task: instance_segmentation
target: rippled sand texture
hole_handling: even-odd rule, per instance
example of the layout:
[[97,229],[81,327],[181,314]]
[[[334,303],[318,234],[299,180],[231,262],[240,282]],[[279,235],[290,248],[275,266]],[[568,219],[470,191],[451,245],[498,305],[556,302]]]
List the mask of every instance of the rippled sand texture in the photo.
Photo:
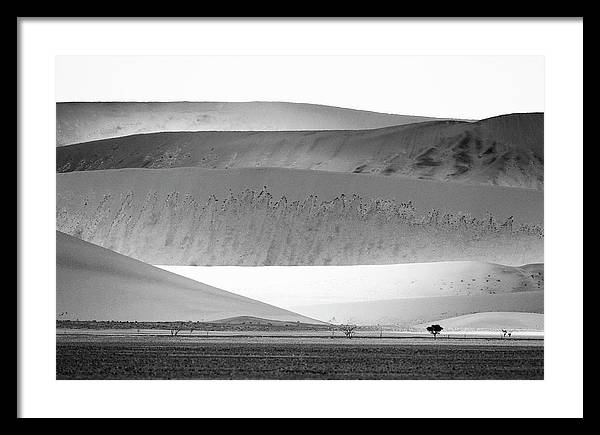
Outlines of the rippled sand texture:
[[251,168],[282,168],[406,177],[460,183],[494,185],[539,189],[543,189],[543,113],[504,115],[475,122],[453,121],[431,121],[379,129],[330,131],[280,131],[260,132],[250,131],[174,132],[146,134],[114,138],[57,148],[57,172],[131,168],[151,168],[199,167],[210,169]]

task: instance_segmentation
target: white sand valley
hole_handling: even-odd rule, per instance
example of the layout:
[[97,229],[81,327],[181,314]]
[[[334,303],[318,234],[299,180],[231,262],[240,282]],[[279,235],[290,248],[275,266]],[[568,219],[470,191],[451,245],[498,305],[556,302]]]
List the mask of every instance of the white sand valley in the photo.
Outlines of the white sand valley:
[[300,266],[290,267],[280,266],[258,267],[214,266],[209,267],[195,266],[173,266],[157,265],[162,269],[239,294],[283,307],[294,307],[309,305],[375,301],[387,299],[482,295],[544,290],[543,264],[514,267],[478,262],[439,262],[389,265],[322,266]]
[[[322,321],[329,321],[333,318],[339,323],[354,323],[364,325],[388,325],[409,328],[428,322],[476,313],[493,312],[544,313],[543,295],[544,281],[542,264],[513,267],[477,262],[442,262],[436,263],[385,265],[270,267],[226,267],[158,266],[167,270],[226,289],[232,292],[284,307]],[[515,328],[520,324],[523,328],[535,330],[543,329],[539,316],[503,315],[483,314],[481,318],[476,316],[453,320],[448,328],[460,330],[477,328],[490,329],[501,323],[508,328]]]

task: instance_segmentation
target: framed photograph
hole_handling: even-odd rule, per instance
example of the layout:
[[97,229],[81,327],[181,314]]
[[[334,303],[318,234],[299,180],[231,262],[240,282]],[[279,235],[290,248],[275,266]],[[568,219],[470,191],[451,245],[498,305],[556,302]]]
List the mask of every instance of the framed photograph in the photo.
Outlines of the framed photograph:
[[[275,20],[43,21],[22,19],[19,24],[18,69],[18,253],[18,315],[18,413],[31,416],[349,416],[344,398],[355,397],[355,416],[432,417],[425,401],[445,403],[435,416],[583,416],[582,247],[582,20],[547,21],[303,20],[282,23]],[[164,394],[181,397],[176,404],[159,405]],[[572,400],[559,406],[551,400],[567,393]],[[326,36],[333,34],[346,42],[341,48]],[[561,45],[556,47],[554,29],[561,29]],[[110,393],[110,405],[93,407]],[[57,405],[40,405],[51,396]],[[228,399],[228,410],[216,406]]]

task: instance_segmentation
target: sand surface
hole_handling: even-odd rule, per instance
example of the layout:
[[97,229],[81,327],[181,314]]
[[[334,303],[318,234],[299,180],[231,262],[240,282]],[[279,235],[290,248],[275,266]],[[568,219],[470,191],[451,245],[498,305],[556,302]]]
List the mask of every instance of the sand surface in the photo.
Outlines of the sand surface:
[[[514,330],[527,331],[543,331],[544,327],[544,315],[540,313],[512,312],[482,312],[480,313],[472,314],[449,318],[441,319],[438,323],[444,327],[444,331],[449,331],[456,330],[460,331],[481,330],[488,331],[493,329],[498,330],[505,329],[514,332]],[[426,324],[418,325],[424,327],[429,326]]]
[[163,270],[61,233],[57,231],[57,313],[68,313],[60,319],[150,321],[208,321],[240,316],[249,316],[275,320],[309,323],[316,323],[312,319],[254,300],[218,289]]
[[362,302],[327,304],[308,306],[297,306],[295,311],[307,316],[327,321],[333,317],[340,323],[351,323],[363,325],[392,325],[409,328],[428,322],[436,321],[441,324],[442,319],[483,312],[510,312],[543,313],[544,306],[543,299],[543,291],[512,292],[511,293],[463,296],[449,296],[394,299]]
[[155,192],[160,195],[176,194],[181,197],[189,195],[202,206],[214,194],[221,202],[229,197],[230,193],[237,194],[248,189],[260,194],[264,187],[276,202],[284,195],[287,201],[301,201],[312,195],[317,196],[318,201],[332,201],[343,194],[349,201],[354,194],[365,200],[375,199],[392,200],[399,204],[410,202],[420,213],[435,209],[454,213],[467,212],[476,217],[485,217],[488,212],[501,221],[511,216],[518,222],[543,223],[543,191],[496,186],[463,185],[425,180],[416,180],[404,177],[385,177],[373,175],[353,174],[272,168],[213,170],[202,168],[174,168],[160,170],[140,169],[108,170],[57,174],[57,198],[64,199],[80,196],[103,196],[107,194],[113,196],[128,192],[141,193]]
[[476,122],[436,121],[365,130],[246,132],[172,132],[136,135],[76,144],[57,148],[57,172],[63,172],[106,169],[196,167],[211,169],[252,168],[266,167],[381,175],[391,177],[405,177],[474,184],[489,184],[538,189],[543,188],[543,113],[505,115]]
[[287,267],[283,266],[255,267],[213,266],[209,267],[195,266],[157,266],[166,270],[245,296],[285,308],[307,305],[371,301],[390,299],[446,296],[500,294],[544,289],[544,273],[543,264],[514,267],[478,262],[440,262],[390,265],[320,266],[305,266]]
[[434,120],[438,118],[389,114],[312,104],[277,102],[176,102],[169,103],[159,102],[138,103],[134,102],[117,102],[89,103],[57,103],[57,146],[134,134],[164,131],[264,131],[293,130],[349,130],[375,128]]
[[266,169],[211,170],[199,168],[105,170],[57,174],[57,230],[152,264],[177,265],[309,265],[388,264],[420,262],[472,260],[514,265],[543,262],[543,192],[529,189],[467,185],[382,176],[271,168]]
[[543,113],[508,114],[475,122],[384,114],[316,105],[278,103],[61,103],[57,104],[57,260],[57,311],[64,319],[150,321],[176,320],[246,322],[250,319],[304,323],[327,322],[385,325],[404,330],[421,330],[431,322],[441,323],[447,334],[505,329],[543,333],[544,288],[543,251],[544,117]]

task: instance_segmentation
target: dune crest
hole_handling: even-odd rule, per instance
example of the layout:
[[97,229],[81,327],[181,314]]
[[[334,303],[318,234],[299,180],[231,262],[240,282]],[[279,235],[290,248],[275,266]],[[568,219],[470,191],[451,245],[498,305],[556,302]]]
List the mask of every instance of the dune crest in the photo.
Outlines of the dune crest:
[[136,134],[169,131],[279,131],[302,130],[351,130],[376,128],[436,120],[440,118],[389,114],[314,104],[279,102],[65,102],[56,104],[57,116],[57,146]]
[[525,113],[504,115],[475,122],[453,121],[434,121],[365,130],[259,132],[166,132],[136,135],[76,144],[57,148],[57,172],[63,172],[131,168],[152,168],[198,167],[210,169],[251,168],[282,168],[378,175],[392,177],[404,177],[470,184],[497,185],[537,189],[543,189],[544,154],[543,149],[543,113]]

